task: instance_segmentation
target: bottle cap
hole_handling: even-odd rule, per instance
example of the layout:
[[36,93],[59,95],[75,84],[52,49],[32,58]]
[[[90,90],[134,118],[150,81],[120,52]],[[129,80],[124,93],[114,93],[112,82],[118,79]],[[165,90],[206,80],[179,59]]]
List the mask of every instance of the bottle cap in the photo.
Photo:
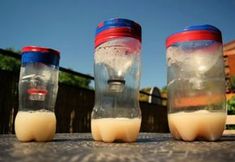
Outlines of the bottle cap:
[[34,46],[27,46],[22,48],[22,58],[21,60],[22,64],[33,63],[39,62],[44,63],[50,65],[52,65],[59,66],[60,54],[60,52],[56,50],[50,48]]
[[105,42],[112,39],[123,37],[130,37],[138,39],[141,43],[141,26],[137,23],[131,20],[120,18],[113,18],[99,23],[96,29],[95,46],[96,47]]
[[166,40],[166,48],[172,45],[180,42],[184,42],[202,40],[212,40],[217,41],[222,43],[222,40],[221,31],[217,28],[211,25],[196,25],[194,26],[189,26],[183,29],[183,30],[173,34],[169,36]]

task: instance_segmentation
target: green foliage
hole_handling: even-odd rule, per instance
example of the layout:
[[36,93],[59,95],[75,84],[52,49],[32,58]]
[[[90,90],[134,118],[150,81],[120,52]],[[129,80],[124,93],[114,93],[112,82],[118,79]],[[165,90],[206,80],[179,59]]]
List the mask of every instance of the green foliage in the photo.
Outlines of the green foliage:
[[[149,98],[149,96],[141,93],[140,92],[139,101],[146,102],[148,102]],[[148,87],[148,88],[141,89],[141,91],[143,91],[147,93],[150,93],[151,88]]]
[[235,90],[235,76],[234,75],[232,76],[231,77],[230,81],[231,85],[231,89],[234,90]]
[[[20,69],[20,60],[16,59],[16,58],[4,56],[0,53],[0,69],[9,71],[13,71],[18,72]],[[9,48],[5,50],[20,54],[20,51],[16,51],[11,48]]]
[[167,86],[165,86],[161,88],[161,93],[167,93]]
[[17,54],[21,54],[21,50],[17,50],[13,48],[5,48],[6,51],[9,51]]
[[59,77],[59,82],[62,83],[69,85],[77,86],[85,88],[89,88],[90,80],[86,78],[80,77],[79,76],[64,72],[60,72]]
[[[80,77],[76,75],[70,74],[71,73],[60,72],[59,78],[59,82],[62,83],[69,85],[77,86],[85,88],[89,88],[90,80],[86,78]],[[20,60],[9,56],[5,56],[0,53],[0,68],[1,70],[5,70],[19,72],[20,70],[21,63]],[[19,54],[22,52],[15,50],[11,48],[8,48],[4,50],[12,52]]]
[[227,111],[229,115],[231,114],[235,114],[235,96],[232,97],[232,98],[228,100],[226,104],[227,106]]

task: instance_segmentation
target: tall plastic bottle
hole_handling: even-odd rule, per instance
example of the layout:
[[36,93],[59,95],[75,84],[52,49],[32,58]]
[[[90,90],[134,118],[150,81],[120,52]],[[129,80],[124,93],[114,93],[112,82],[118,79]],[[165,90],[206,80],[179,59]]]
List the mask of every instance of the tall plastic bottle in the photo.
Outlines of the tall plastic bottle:
[[139,102],[138,98],[139,94],[140,74],[141,62],[140,58],[141,44],[141,26],[135,22],[127,19],[116,18],[110,19],[100,23],[96,29],[94,61],[95,89],[95,105],[92,113],[91,128],[93,139],[95,140],[107,142],[121,141],[126,142],[134,142],[136,139],[139,133],[141,122],[141,112],[139,106]]
[[166,41],[167,53],[167,64],[168,98],[168,121],[170,130],[173,136],[177,139],[181,139],[185,141],[202,140],[214,141],[220,138],[223,133],[226,119],[225,92],[225,85],[224,62],[222,44],[222,38],[220,30],[213,26],[209,25],[198,25],[196,26],[190,26],[181,31],[169,36]]

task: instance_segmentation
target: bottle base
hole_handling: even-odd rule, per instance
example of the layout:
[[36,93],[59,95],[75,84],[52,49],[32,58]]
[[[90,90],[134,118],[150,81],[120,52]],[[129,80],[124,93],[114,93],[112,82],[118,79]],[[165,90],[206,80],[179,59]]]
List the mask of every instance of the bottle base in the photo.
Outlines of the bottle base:
[[51,141],[53,138],[55,134],[56,130],[56,118],[54,113],[52,112],[39,112],[41,111],[29,112],[19,111],[17,114],[15,121],[15,131],[17,139],[22,142],[28,142],[32,141],[43,142]]
[[211,141],[215,141],[219,139],[222,136],[224,129],[226,118],[226,113],[222,112],[210,112],[206,110],[198,110],[200,111],[190,112],[180,112],[176,113],[168,114],[168,120],[170,131],[174,138],[178,140],[189,141],[200,140]]
[[109,143],[116,142],[126,142],[128,143],[135,142],[139,133],[141,123],[141,119],[139,118],[135,118],[131,119],[127,118],[102,118],[100,119],[92,119],[91,122],[92,133],[93,139],[97,141],[101,141]]

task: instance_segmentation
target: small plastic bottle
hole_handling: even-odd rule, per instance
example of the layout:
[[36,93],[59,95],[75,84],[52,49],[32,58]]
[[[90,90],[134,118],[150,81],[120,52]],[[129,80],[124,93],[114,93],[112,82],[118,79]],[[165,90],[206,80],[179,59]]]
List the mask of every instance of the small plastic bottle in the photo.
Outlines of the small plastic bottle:
[[92,113],[91,128],[93,139],[98,141],[111,142],[117,141],[128,142],[135,142],[139,133],[141,122],[141,112],[139,106],[139,102],[138,98],[139,94],[140,74],[140,61],[141,39],[141,26],[135,22],[130,20],[118,18],[113,18],[100,23],[96,29],[94,61],[95,89],[95,105]]
[[185,141],[202,140],[214,141],[220,138],[223,133],[226,119],[225,94],[225,85],[224,62],[222,44],[222,38],[220,30],[213,26],[209,25],[199,25],[197,26],[190,26],[181,31],[169,36],[166,41],[167,52],[167,64],[168,98],[168,121],[170,130],[173,136],[177,139],[181,139]]
[[58,51],[48,48],[33,46],[27,46],[22,49],[22,55],[20,75],[19,82],[19,109],[15,121],[15,128],[16,136],[19,141],[27,142],[28,141],[48,141],[52,140],[55,134],[56,130],[56,117],[54,113],[54,108],[56,100],[58,88],[58,84],[59,64],[60,54]]

